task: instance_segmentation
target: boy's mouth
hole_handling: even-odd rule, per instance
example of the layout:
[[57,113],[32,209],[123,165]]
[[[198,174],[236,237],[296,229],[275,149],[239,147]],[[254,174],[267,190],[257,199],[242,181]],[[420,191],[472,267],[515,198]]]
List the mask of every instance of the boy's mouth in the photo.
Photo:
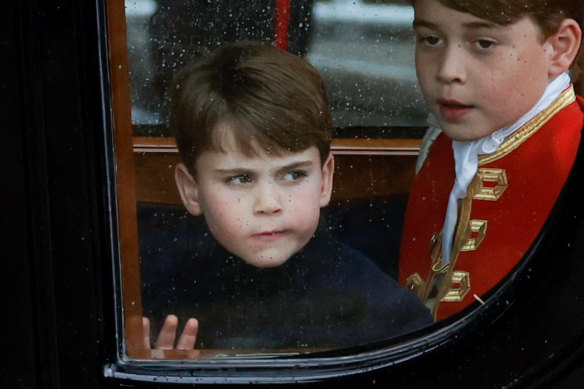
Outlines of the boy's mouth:
[[285,230],[275,230],[271,231],[266,231],[252,235],[253,238],[266,242],[269,242],[277,240],[282,238],[288,232]]
[[455,100],[450,100],[442,99],[438,101],[440,112],[443,118],[448,121],[455,121],[459,119],[470,111],[474,107],[471,105],[464,104]]

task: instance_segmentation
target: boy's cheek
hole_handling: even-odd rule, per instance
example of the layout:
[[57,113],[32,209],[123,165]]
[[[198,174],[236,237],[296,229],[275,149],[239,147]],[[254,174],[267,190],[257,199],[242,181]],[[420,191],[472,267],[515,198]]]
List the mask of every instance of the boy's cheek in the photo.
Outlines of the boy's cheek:
[[320,214],[320,207],[313,207],[311,208],[302,210],[296,214],[294,218],[297,226],[302,226],[302,230],[310,231],[310,236],[315,231],[318,225]]

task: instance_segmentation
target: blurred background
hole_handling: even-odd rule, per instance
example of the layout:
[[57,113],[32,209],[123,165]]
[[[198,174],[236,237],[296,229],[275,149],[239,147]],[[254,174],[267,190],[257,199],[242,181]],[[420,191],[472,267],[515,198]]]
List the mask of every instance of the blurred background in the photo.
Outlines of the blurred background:
[[[419,135],[419,126],[424,126],[427,114],[416,79],[414,63],[413,9],[403,1],[397,0],[149,0],[125,0],[129,54],[132,107],[132,119],[136,135],[145,136],[166,136],[167,107],[165,101],[165,90],[168,82],[181,67],[223,43],[247,40],[275,41],[278,12],[282,13],[282,7],[287,7],[288,19],[288,33],[285,38],[287,50],[305,58],[319,70],[325,81],[330,100],[334,123],[345,130],[344,136],[351,136],[351,127],[399,127],[412,128],[412,137]],[[384,130],[372,137],[384,137]],[[355,137],[364,132],[355,130]]]

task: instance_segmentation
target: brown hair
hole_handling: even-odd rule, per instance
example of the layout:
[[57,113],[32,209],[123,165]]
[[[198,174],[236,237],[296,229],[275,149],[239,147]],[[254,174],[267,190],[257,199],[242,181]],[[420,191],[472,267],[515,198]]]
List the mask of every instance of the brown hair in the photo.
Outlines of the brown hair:
[[170,90],[172,104],[170,126],[174,133],[181,156],[191,173],[196,174],[196,159],[205,150],[222,150],[226,138],[233,141],[236,148],[247,156],[255,155],[261,150],[277,155],[287,152],[301,152],[315,145],[319,150],[322,163],[329,153],[333,127],[323,80],[315,69],[308,62],[293,54],[263,44],[251,42],[242,42],[223,46],[179,73]]
[[[468,13],[480,18],[502,25],[510,24],[525,16],[530,17],[540,28],[542,35],[542,41],[557,32],[563,20],[567,18],[574,19],[582,27],[584,15],[584,0],[436,0],[446,7],[462,12]],[[573,62],[571,71],[573,80],[577,80],[581,74],[580,64],[582,60],[584,50],[581,46],[578,54]],[[407,0],[410,4],[415,5],[415,0]]]
[[449,8],[462,12],[469,13],[480,18],[488,20],[498,24],[504,25],[512,23],[524,16],[530,16],[540,28],[544,38],[551,36],[557,31],[562,21],[566,18],[571,18],[580,23],[584,13],[583,0],[437,0],[443,5]]

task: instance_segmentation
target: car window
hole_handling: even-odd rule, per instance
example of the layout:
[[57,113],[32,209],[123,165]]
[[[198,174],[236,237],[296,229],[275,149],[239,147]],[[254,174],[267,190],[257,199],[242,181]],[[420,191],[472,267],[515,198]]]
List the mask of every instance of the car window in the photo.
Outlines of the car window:
[[[514,149],[528,150],[539,142],[527,142],[535,133],[540,140],[562,117],[555,114],[577,109],[578,103],[566,72],[545,90],[553,99],[495,151],[468,159],[478,168],[469,178],[462,201],[448,201],[456,173],[451,149],[474,144],[452,144],[425,109],[416,78],[413,54],[421,57],[412,32],[413,10],[402,1],[254,1],[192,1],[146,0],[126,1],[120,36],[127,48],[112,40],[112,74],[125,76],[111,82],[125,91],[131,110],[114,112],[124,117],[123,135],[116,129],[119,161],[119,192],[127,198],[124,209],[131,216],[126,254],[122,253],[125,354],[134,359],[188,359],[304,357],[347,348],[403,345],[422,341],[416,337],[430,329],[448,325],[489,301],[489,297],[535,248],[578,153],[579,128],[563,129],[568,138],[560,163],[548,172],[545,187],[528,207],[509,206],[539,180],[538,171],[517,170],[509,156]],[[334,127],[329,157],[315,147],[302,147],[303,136],[275,149],[270,139],[257,153],[263,127],[247,139],[235,137],[237,122],[215,124],[211,131],[222,132],[215,144],[188,162],[195,143],[174,138],[169,129],[169,88],[180,69],[218,49],[246,41],[258,41],[311,63],[324,80]],[[251,216],[257,207],[262,215],[296,215],[284,224],[253,224]],[[473,106],[449,100],[442,103],[446,116],[454,120]],[[310,187],[314,196],[303,202],[286,189]],[[511,221],[531,219],[530,228],[516,228]]]
[[[127,350],[132,357],[208,359],[223,355],[296,355],[360,345],[409,333],[431,324],[431,317],[416,296],[397,283],[401,227],[427,113],[420,96],[413,64],[413,12],[409,5],[399,2],[345,1],[306,1],[298,2],[254,0],[253,5],[239,1],[129,0],[125,2],[126,35],[133,150],[139,263],[126,264],[139,272],[139,287],[125,279],[125,301],[132,301],[133,320],[126,318]],[[175,168],[182,161],[169,128],[168,87],[179,70],[222,45],[242,41],[261,41],[303,58],[314,66],[325,82],[335,132],[331,148],[335,159],[333,188],[330,203],[322,209],[315,235],[285,265],[269,271],[248,266],[214,239],[220,236],[206,214],[198,217],[186,209],[175,183]],[[177,338],[190,317],[199,320],[195,354],[160,350],[158,338],[169,314],[178,316]],[[147,320],[149,342],[131,343],[140,336],[139,313]],[[399,306],[403,320],[391,327],[391,323]],[[374,316],[390,315],[382,326]],[[321,246],[331,238],[340,246]],[[279,296],[258,299],[258,292]],[[237,281],[221,278],[237,274]],[[344,265],[330,268],[336,260]]]
[[312,11],[312,25],[309,31],[306,58],[317,67],[323,75],[330,94],[332,109],[336,124],[341,127],[352,126],[419,126],[425,124],[426,110],[419,91],[414,68],[413,11],[412,6],[396,1],[375,2],[371,1],[315,1]]
[[[426,117],[426,109],[420,95],[413,64],[413,9],[401,1],[373,1],[319,0],[313,1],[290,2],[290,11],[285,49],[303,56],[317,68],[325,80],[335,125],[339,127],[362,126],[424,126]],[[253,40],[274,41],[274,15],[276,4],[271,1],[254,0],[251,7],[248,2],[226,1],[185,1],[144,0],[126,2],[129,58],[131,70],[132,121],[136,126],[136,134],[146,134],[158,131],[165,132],[161,127],[143,126],[166,124],[168,112],[164,96],[167,83],[181,67],[222,43],[240,40]]]

